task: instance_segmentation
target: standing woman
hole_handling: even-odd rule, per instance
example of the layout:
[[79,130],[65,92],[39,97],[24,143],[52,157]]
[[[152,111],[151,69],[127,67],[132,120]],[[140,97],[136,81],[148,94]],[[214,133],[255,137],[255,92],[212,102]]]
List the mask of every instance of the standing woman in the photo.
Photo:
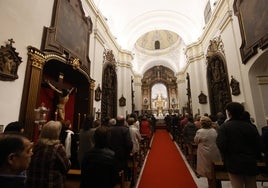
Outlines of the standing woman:
[[28,169],[26,182],[27,188],[64,188],[66,175],[71,165],[71,164],[66,154],[64,147],[60,142],[59,137],[62,124],[58,121],[50,121],[44,125],[41,131],[39,139],[33,149],[33,154],[30,165]]
[[221,161],[221,156],[218,148],[216,144],[217,133],[215,129],[214,129],[212,125],[212,121],[209,117],[203,116],[200,120],[201,124],[201,128],[197,131],[193,141],[197,144],[198,144],[197,155],[197,173],[203,177],[207,177],[209,188],[214,187],[212,186],[216,183],[214,182],[213,182],[211,170],[212,170],[212,162]]

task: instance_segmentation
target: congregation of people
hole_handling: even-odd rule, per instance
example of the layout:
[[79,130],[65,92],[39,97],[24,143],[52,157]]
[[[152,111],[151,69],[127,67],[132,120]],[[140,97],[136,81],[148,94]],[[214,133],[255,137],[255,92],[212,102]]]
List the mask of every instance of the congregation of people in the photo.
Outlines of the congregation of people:
[[[81,171],[80,187],[111,188],[120,183],[122,171],[127,178],[131,173],[128,164],[128,160],[137,156],[140,150],[140,145],[143,140],[150,142],[153,133],[152,124],[147,116],[137,117],[137,114],[131,114],[126,117],[120,115],[114,118],[103,118],[103,121],[90,116],[85,119],[82,127],[79,132],[79,138],[77,143],[73,141],[75,135],[71,128],[71,124],[69,120],[65,121],[48,121],[41,129],[38,140],[34,143],[23,135],[23,124],[19,122],[13,122],[6,126],[4,132],[0,136],[0,148],[1,152],[0,157],[1,162],[0,169],[0,184],[6,187],[15,188],[43,188],[64,188],[68,171],[72,168],[73,164],[77,160]],[[76,155],[72,148],[77,144],[77,155]],[[75,160],[72,155],[77,156]]]
[[[267,159],[267,137],[264,137],[263,132],[259,133],[253,119],[240,103],[232,102],[226,105],[226,115],[222,112],[217,113],[216,117],[210,116],[205,112],[201,117],[199,113],[194,116],[186,112],[183,116],[176,115],[172,115],[165,118],[172,136],[180,144],[182,144],[181,148],[184,152],[185,156],[193,156],[188,153],[192,152],[189,148],[197,147],[196,156],[196,160],[192,166],[198,177],[207,177],[208,187],[221,187],[221,182],[215,182],[213,175],[212,166],[214,162],[223,162],[228,173],[229,179],[233,188],[257,188],[256,176],[259,172],[257,168],[257,162],[264,161],[265,163],[265,156]],[[174,121],[179,123],[173,123]]]
[[[182,139],[185,146],[190,145],[197,145],[197,151],[196,166],[193,167],[198,176],[207,178],[208,188],[221,182],[213,182],[212,173],[212,162],[223,161],[228,173],[232,187],[237,188],[248,187],[252,188],[257,187],[256,182],[256,175],[259,173],[256,167],[257,162],[265,159],[268,147],[267,138],[264,138],[258,131],[249,114],[240,103],[232,102],[226,105],[226,116],[223,112],[219,112],[215,118],[206,114],[202,115],[198,114],[194,115],[186,113],[181,116],[178,114],[166,115],[165,120],[167,128],[175,143]],[[18,122],[13,122],[6,126],[4,132],[0,136],[0,184],[5,187],[32,188],[57,188],[64,188],[67,174],[73,164],[73,153],[71,145],[75,144],[71,140],[74,133],[71,129],[70,122],[66,121],[49,121],[42,127],[38,141],[34,143],[23,135],[23,125]],[[127,178],[132,175],[128,166],[128,161],[133,157],[137,156],[141,149],[140,145],[143,140],[150,149],[150,142],[155,130],[156,118],[145,113],[139,117],[134,113],[126,116],[119,115],[113,118],[94,119],[91,115],[85,119],[79,135],[76,159],[81,170],[81,174],[80,187],[109,188],[113,188],[116,184],[120,183],[120,176],[123,172]],[[186,153],[189,152],[186,148]]]

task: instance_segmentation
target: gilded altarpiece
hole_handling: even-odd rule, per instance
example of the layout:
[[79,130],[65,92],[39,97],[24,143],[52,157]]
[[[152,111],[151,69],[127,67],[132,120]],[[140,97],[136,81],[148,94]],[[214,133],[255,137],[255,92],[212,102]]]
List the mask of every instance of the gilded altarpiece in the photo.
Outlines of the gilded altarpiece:
[[[167,112],[171,109],[175,110],[179,108],[178,102],[176,77],[174,76],[174,72],[170,69],[164,66],[155,66],[145,72],[143,77],[141,81],[142,81],[142,111],[145,112],[154,113],[158,114],[159,112],[158,108],[163,114]],[[161,83],[165,85],[167,89],[168,93],[168,95],[165,104],[162,100],[162,103],[157,103],[157,99],[152,99],[152,88],[156,83]],[[159,104],[163,104],[160,107]],[[156,103],[158,104],[156,108]]]

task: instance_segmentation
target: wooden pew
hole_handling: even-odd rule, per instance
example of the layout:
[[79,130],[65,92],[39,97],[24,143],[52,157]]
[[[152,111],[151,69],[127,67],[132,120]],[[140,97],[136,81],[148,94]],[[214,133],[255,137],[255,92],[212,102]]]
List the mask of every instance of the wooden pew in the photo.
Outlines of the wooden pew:
[[[219,186],[217,187],[216,181],[229,181],[229,177],[223,162],[214,162],[212,166],[212,172],[214,181],[213,182],[215,183],[213,187],[213,188],[219,188]],[[266,167],[265,163],[263,162],[258,162],[257,165],[258,168],[260,173],[256,176],[256,181],[259,182],[268,182],[268,174],[265,174],[263,173]]]
[[[67,180],[65,186],[66,188],[70,188],[74,187],[74,184],[76,188],[77,187],[80,185],[80,178],[79,178],[81,174],[81,170],[79,169],[71,169],[69,170],[67,176],[68,174]],[[119,175],[121,178],[121,183],[115,186],[114,188],[130,188],[131,186],[131,182],[127,181],[125,181],[124,173],[123,169],[119,174]]]

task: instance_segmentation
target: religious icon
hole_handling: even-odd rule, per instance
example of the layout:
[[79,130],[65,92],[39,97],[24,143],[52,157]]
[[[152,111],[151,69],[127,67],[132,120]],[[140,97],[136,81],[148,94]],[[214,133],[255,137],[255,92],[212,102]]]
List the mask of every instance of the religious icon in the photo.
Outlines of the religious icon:
[[100,101],[101,99],[101,91],[102,93],[99,83],[98,86],[95,91],[95,99],[96,101]]
[[240,90],[239,83],[236,79],[234,79],[232,75],[231,78],[230,86],[232,90],[232,93],[235,97],[236,96],[240,94]]

